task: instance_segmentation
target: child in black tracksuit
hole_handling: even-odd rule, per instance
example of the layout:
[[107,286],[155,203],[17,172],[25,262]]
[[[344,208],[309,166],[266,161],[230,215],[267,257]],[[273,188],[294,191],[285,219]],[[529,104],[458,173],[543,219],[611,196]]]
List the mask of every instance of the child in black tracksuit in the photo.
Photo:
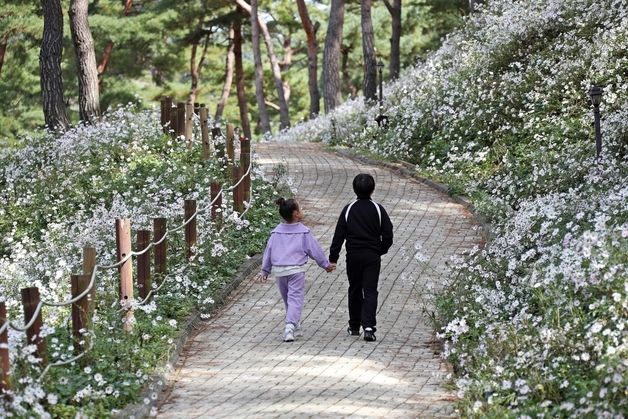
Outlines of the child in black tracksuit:
[[346,239],[346,252],[347,274],[349,282],[348,298],[349,318],[349,326],[347,330],[350,335],[360,336],[360,325],[364,331],[364,341],[375,341],[377,300],[378,294],[377,288],[381,264],[381,255],[386,254],[393,242],[393,227],[385,208],[370,199],[375,187],[375,182],[372,176],[367,174],[358,174],[353,181],[353,189],[357,196],[357,200],[343,208],[337,223],[330,250],[329,260],[335,268],[343,243]]

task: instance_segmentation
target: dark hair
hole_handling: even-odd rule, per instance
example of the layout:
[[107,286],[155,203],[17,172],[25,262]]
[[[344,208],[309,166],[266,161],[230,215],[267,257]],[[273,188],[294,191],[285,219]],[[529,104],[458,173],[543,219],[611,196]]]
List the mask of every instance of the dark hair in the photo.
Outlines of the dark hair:
[[293,220],[293,214],[295,210],[299,211],[299,206],[298,202],[294,199],[287,199],[281,198],[277,199],[276,203],[279,207],[279,212],[281,216],[285,221],[290,222]]
[[353,189],[358,198],[369,198],[374,190],[375,188],[375,183],[374,179],[370,174],[360,173],[354,178],[353,183]]

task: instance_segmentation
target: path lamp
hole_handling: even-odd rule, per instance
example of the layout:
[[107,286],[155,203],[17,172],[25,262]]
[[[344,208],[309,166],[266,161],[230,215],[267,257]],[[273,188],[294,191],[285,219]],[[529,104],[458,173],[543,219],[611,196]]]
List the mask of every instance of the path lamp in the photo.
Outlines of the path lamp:
[[380,127],[385,127],[388,122],[388,117],[383,114],[383,77],[382,72],[383,74],[384,63],[380,60],[377,64],[379,75],[379,112],[376,118],[376,121]]
[[601,103],[603,91],[599,86],[592,85],[589,91],[590,98],[594,108],[595,139],[596,145],[596,156],[598,159],[601,153],[602,145],[601,131],[600,120],[600,112],[599,108]]

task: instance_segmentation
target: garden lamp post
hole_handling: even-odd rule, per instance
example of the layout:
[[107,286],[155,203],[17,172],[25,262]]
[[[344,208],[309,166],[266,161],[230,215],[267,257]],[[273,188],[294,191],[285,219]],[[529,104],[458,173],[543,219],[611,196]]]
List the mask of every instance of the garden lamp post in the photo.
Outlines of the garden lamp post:
[[383,71],[384,63],[380,60],[377,64],[379,76],[379,102],[380,112],[383,107],[383,75],[382,77]]
[[602,147],[601,128],[600,123],[600,112],[599,108],[601,103],[603,91],[599,86],[594,85],[590,87],[589,93],[594,109],[595,138],[596,146],[596,155],[598,159],[600,155]]
[[380,60],[377,64],[379,75],[379,112],[376,118],[376,121],[380,127],[386,127],[388,120],[387,116],[383,114],[383,74],[384,63]]

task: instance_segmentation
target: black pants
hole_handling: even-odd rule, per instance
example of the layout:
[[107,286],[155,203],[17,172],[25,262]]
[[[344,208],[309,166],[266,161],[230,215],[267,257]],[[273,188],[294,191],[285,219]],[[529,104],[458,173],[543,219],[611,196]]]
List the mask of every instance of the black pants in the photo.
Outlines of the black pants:
[[379,255],[347,255],[347,272],[349,283],[348,295],[349,325],[351,329],[358,330],[361,324],[363,328],[370,327],[375,331],[378,294],[377,288],[381,264],[381,259]]

